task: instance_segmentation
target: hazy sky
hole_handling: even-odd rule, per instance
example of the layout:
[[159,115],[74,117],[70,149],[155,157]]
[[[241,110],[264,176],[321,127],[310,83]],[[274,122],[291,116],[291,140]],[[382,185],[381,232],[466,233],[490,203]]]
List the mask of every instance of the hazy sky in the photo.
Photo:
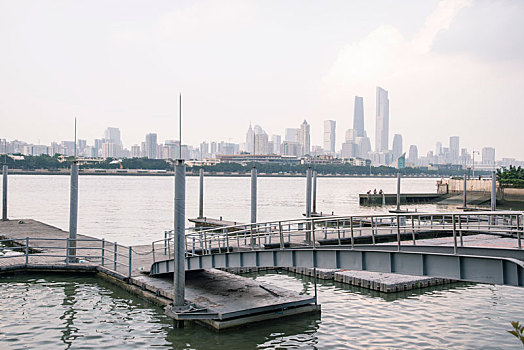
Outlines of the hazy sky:
[[120,127],[124,144],[128,147],[143,140],[146,132],[157,132],[160,141],[177,138],[178,92],[183,94],[183,142],[195,145],[204,140],[243,142],[250,122],[261,125],[269,134],[284,134],[284,128],[298,126],[304,118],[311,124],[312,144],[322,145],[322,120],[337,120],[337,150],[343,141],[345,130],[352,126],[354,95],[364,96],[365,126],[374,146],[375,90],[378,85],[390,91],[390,148],[394,133],[403,134],[405,151],[412,144],[418,144],[420,156],[435,148],[437,140],[448,146],[449,136],[460,135],[460,148],[496,147],[497,157],[524,158],[524,1],[485,0],[433,1],[303,1],[207,1],[44,1],[0,0],[0,137],[43,143],[72,139],[73,116],[79,117],[79,136],[91,143],[94,138],[101,138],[107,126]]

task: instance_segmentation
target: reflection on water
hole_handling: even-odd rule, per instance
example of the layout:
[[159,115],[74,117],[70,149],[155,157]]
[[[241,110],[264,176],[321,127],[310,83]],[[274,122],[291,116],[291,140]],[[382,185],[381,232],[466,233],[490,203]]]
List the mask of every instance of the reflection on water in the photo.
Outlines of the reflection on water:
[[[506,333],[511,320],[522,320],[524,309],[521,302],[524,292],[521,288],[463,283],[392,294],[387,294],[332,282],[319,281],[318,294],[323,313],[290,317],[277,321],[264,322],[233,330],[218,333],[196,325],[189,325],[182,329],[173,329],[171,320],[163,315],[162,309],[135,297],[106,282],[89,276],[51,275],[36,278],[30,274],[0,278],[0,348],[50,348],[57,349],[80,348],[146,348],[207,349],[296,348],[373,348],[432,349],[437,348],[482,349],[518,348],[518,341]],[[256,279],[303,293],[313,294],[313,278],[273,271],[249,276]]]

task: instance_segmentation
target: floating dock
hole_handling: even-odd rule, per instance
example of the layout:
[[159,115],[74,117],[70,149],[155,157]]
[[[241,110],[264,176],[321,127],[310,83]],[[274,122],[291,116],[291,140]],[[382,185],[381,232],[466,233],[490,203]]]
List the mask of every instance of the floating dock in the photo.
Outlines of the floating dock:
[[[363,206],[370,205],[374,206],[379,205],[397,205],[397,194],[359,194],[359,204]],[[400,200],[401,204],[431,203],[439,201],[445,198],[445,195],[437,193],[414,193],[412,194],[400,194]]]
[[[173,299],[173,274],[154,278],[146,275],[153,260],[150,245],[125,246],[84,235],[77,235],[77,256],[82,256],[74,262],[68,262],[65,255],[69,244],[67,232],[35,220],[23,219],[23,220],[0,221],[0,240],[8,240],[3,245],[9,245],[16,251],[8,250],[17,256],[0,256],[0,275],[14,273],[21,271],[41,271],[45,272],[62,271],[92,273],[113,283],[134,294],[160,305],[168,306]],[[256,322],[305,313],[320,312],[320,307],[315,298],[240,276],[213,269],[186,272],[186,302],[198,311],[182,315],[184,320],[192,320],[217,330],[247,325]]]
[[[242,223],[234,221],[222,220],[222,218],[217,219],[215,218],[201,217],[203,218],[192,218],[188,219],[188,221],[193,223],[194,224],[196,228],[201,228],[205,229],[216,228],[218,229],[226,227],[238,225],[242,225]],[[230,231],[229,229],[228,232]]]

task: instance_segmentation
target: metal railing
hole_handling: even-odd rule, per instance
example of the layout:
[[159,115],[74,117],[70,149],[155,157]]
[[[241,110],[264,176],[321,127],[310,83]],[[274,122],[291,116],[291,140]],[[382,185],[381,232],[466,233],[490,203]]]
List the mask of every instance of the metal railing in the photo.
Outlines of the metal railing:
[[[399,251],[403,242],[407,241],[416,246],[419,239],[430,238],[427,233],[448,233],[453,239],[454,253],[458,246],[464,247],[464,236],[479,233],[511,237],[516,238],[518,249],[523,249],[521,240],[524,219],[523,212],[508,211],[484,212],[476,212],[418,213],[403,213],[368,215],[335,216],[315,217],[235,225],[219,228],[186,230],[185,238],[186,256],[204,255],[242,250],[298,248],[302,247],[315,249],[321,245],[348,245],[352,248],[365,241],[374,245],[383,242],[396,242]],[[152,241],[153,261],[169,259],[173,258],[173,231],[165,231],[163,240]]]
[[[127,273],[127,277],[131,277],[133,253],[132,247],[126,247],[120,246],[115,242],[108,242],[104,239],[87,239],[53,238],[26,237],[23,239],[4,239],[0,240],[0,259],[7,259],[24,258],[24,264],[28,265],[32,262],[39,264],[65,263],[67,265],[86,262],[95,263],[99,263],[100,265],[116,272],[123,270]],[[56,260],[43,259],[40,258],[56,258]]]

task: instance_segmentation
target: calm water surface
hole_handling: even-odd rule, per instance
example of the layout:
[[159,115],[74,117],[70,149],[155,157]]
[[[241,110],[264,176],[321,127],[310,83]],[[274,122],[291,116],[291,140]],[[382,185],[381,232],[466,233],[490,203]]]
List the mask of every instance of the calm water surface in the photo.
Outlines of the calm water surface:
[[[79,225],[78,232],[124,244],[148,244],[153,240],[163,238],[163,231],[173,226],[173,181],[172,177],[152,176],[79,176]],[[33,218],[67,230],[69,210],[69,176],[54,176],[12,175],[9,179],[9,218]],[[371,212],[384,212],[392,207],[359,207],[358,194],[376,188],[392,194],[396,191],[396,178],[318,178],[317,211],[339,214],[367,214]],[[258,221],[299,218],[305,211],[305,178],[264,178],[258,178]],[[240,222],[250,222],[250,179],[246,177],[205,177],[205,216]],[[188,177],[186,179],[186,218],[198,217],[198,177]],[[401,191],[409,193],[436,193],[436,179],[403,179]],[[450,209],[433,204],[414,206],[419,209],[429,211]]]
[[[183,329],[174,329],[162,310],[107,283],[92,277],[45,275],[23,275],[0,278],[0,348],[22,349],[27,348],[67,349],[96,348],[150,348],[203,349],[308,348],[329,349],[344,348],[363,349],[518,349],[523,347],[505,331],[510,329],[509,321],[523,318],[524,310],[521,301],[524,295],[520,289],[502,286],[457,284],[453,286],[433,288],[415,292],[407,292],[388,295],[331,282],[321,282],[317,288],[323,313],[289,318],[282,321],[260,323],[234,331],[217,333],[198,326],[188,326]],[[310,278],[273,272],[251,276],[258,280],[271,283],[304,293],[313,294],[313,285]]]

